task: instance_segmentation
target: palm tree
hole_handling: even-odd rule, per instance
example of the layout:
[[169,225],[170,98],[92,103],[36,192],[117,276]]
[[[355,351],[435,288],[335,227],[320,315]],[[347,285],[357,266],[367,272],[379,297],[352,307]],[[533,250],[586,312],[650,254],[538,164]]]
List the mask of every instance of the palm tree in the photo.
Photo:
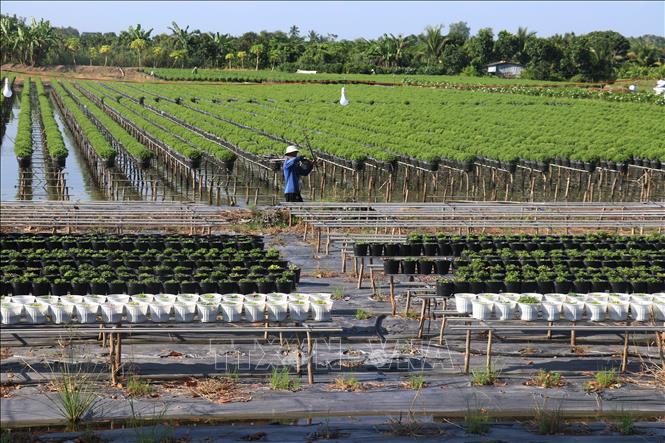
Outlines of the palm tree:
[[127,35],[128,34],[131,41],[138,39],[144,40],[147,42],[150,40],[153,29],[146,30],[142,29],[141,24],[137,24],[136,26],[130,26],[127,31]]
[[228,69],[231,69],[232,65],[231,66],[232,61],[235,57],[234,53],[230,52],[225,55],[225,59],[228,63]]
[[172,36],[175,41],[175,47],[185,51],[185,58],[189,55],[190,49],[190,44],[193,37],[200,34],[199,30],[189,32],[189,25],[185,28],[181,28],[174,20],[171,25],[167,28],[172,31]]
[[104,66],[107,66],[107,63],[108,55],[111,51],[111,46],[109,45],[102,45],[99,50],[99,54],[104,56]]
[[172,51],[169,55],[169,57],[173,59],[174,61],[173,65],[175,65],[177,61],[181,60],[181,67],[184,67],[184,60],[186,56],[186,54],[185,50],[180,49],[182,50],[176,50]]
[[521,62],[525,61],[524,57],[526,53],[526,48],[527,42],[536,36],[536,32],[529,32],[526,27],[518,27],[518,30],[516,34],[517,40],[517,54],[516,54],[518,58]]
[[403,58],[404,52],[413,42],[413,36],[406,36],[406,37],[401,34],[395,36],[391,33],[389,36],[395,49],[394,58],[396,65],[399,65]]
[[130,45],[130,49],[134,50],[137,52],[138,60],[138,66],[140,69],[141,65],[141,55],[142,51],[146,48],[147,44],[145,40],[143,39],[138,38],[134,40],[133,40]]
[[275,48],[270,50],[269,55],[269,60],[271,64],[271,70],[274,70],[275,66],[275,64],[281,60],[283,56],[283,52],[280,48]]
[[95,47],[91,47],[88,49],[89,61],[89,65],[92,66],[93,60],[97,57],[98,53],[97,49]]
[[255,70],[259,71],[258,70],[259,66],[259,60],[260,56],[263,52],[264,48],[262,44],[255,44],[257,45],[253,45],[250,49],[250,53],[251,53],[256,56],[256,66]]
[[241,62],[241,69],[244,69],[244,59],[246,58],[247,54],[245,51],[240,51],[237,53],[237,57]]
[[438,60],[443,51],[444,47],[448,40],[447,38],[442,35],[442,25],[438,25],[436,26],[427,26],[425,29],[425,33],[421,36],[421,40],[425,47],[425,54],[428,60],[428,65],[431,64],[432,60]]
[[213,33],[208,33],[207,35],[214,49],[214,54],[213,52],[212,57],[215,61],[215,66],[218,66],[219,59],[223,57],[229,50],[230,44],[230,34],[221,34],[218,32]]
[[68,51],[72,53],[73,61],[75,67],[76,65],[76,61],[75,57],[76,51],[77,53],[80,48],[80,42],[79,38],[73,37],[67,39],[65,43],[65,47]]
[[156,46],[152,48],[153,64],[153,68],[156,68],[157,62],[163,55],[165,51],[164,47],[160,46]]

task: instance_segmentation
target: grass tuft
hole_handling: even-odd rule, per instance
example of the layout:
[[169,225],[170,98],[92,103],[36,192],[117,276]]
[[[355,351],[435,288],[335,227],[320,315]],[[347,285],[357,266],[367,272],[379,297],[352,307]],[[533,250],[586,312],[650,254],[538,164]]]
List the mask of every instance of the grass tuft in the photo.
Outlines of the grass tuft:
[[558,372],[553,372],[541,369],[537,373],[534,378],[524,383],[531,386],[538,386],[544,388],[549,388],[560,387],[565,384],[560,373]]
[[358,309],[356,312],[355,317],[358,320],[364,320],[368,319],[372,317],[372,315],[366,311],[362,309]]
[[501,372],[490,367],[489,369],[472,370],[471,378],[471,382],[473,386],[490,386],[495,384],[498,380]]
[[614,388],[620,386],[620,382],[618,374],[616,368],[611,369],[597,372],[595,375],[594,380],[584,383],[584,389],[589,392],[599,392],[605,389]]
[[127,393],[132,396],[137,397],[147,396],[152,392],[152,388],[149,383],[133,376],[128,379],[126,389]]
[[483,435],[489,432],[489,417],[486,412],[482,409],[473,409],[469,408],[464,418],[465,419],[466,433],[471,434]]
[[300,389],[300,379],[298,378],[291,379],[289,372],[289,368],[278,369],[274,368],[271,374],[270,383],[270,388],[273,390],[290,390],[294,391]]

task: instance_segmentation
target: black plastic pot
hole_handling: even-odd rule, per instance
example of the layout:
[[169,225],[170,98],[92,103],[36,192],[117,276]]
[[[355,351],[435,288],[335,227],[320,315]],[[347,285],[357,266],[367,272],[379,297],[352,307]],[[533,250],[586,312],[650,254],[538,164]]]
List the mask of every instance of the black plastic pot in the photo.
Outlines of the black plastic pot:
[[630,284],[631,290],[632,288],[632,293],[644,293],[648,291],[648,283],[645,281],[631,281]]
[[90,286],[90,290],[91,294],[100,295],[105,295],[110,293],[109,290],[109,285],[106,283],[91,283]]
[[201,292],[204,293],[217,293],[219,289],[219,285],[215,282],[211,282],[203,281],[200,284]]
[[435,263],[436,273],[441,275],[445,275],[448,274],[450,267],[451,262],[448,260],[437,260],[433,263]]
[[437,296],[442,297],[447,297],[451,296],[454,292],[454,288],[455,288],[454,284],[451,280],[447,280],[443,281],[439,280],[436,284],[436,290]]
[[180,291],[180,284],[177,282],[165,282],[164,281],[163,286],[164,293],[173,294],[178,294]]
[[366,256],[368,252],[368,246],[367,244],[363,244],[355,243],[354,246],[354,255],[357,256]]
[[398,251],[399,249],[399,255],[402,256],[411,256],[412,254],[412,245],[408,243],[402,243],[404,244],[399,244]]
[[399,272],[399,267],[400,261],[398,260],[391,259],[387,259],[383,261],[384,270],[384,274],[389,275],[398,274]]
[[48,282],[34,283],[33,281],[32,288],[32,295],[37,296],[42,296],[49,295],[51,286]]
[[416,272],[416,261],[408,260],[403,260],[401,263],[402,269],[402,273],[405,274],[415,274]]
[[418,270],[420,274],[427,275],[431,274],[433,270],[434,266],[434,262],[430,260],[419,260],[418,263]]
[[162,293],[163,291],[163,285],[161,281],[150,281],[146,282],[143,282],[144,287],[146,292],[148,293],[155,294]]
[[239,281],[239,292],[242,294],[249,294],[254,293],[258,291],[258,287],[255,281]]
[[454,293],[464,293],[469,292],[469,282],[465,281],[455,281],[453,282],[454,288]]
[[452,250],[450,242],[446,240],[440,240],[438,243],[438,254],[441,256],[448,256],[452,255]]
[[293,289],[293,285],[291,281],[286,282],[282,281],[276,281],[275,286],[276,284],[276,290],[277,292],[286,293],[290,293]]
[[480,281],[476,282],[477,281],[471,281],[473,282],[469,282],[469,292],[477,294],[487,292],[487,287],[485,283],[485,282]]
[[76,284],[72,284],[72,293],[78,295],[86,295],[88,294],[90,289],[90,285],[87,283],[74,283]]
[[239,287],[237,282],[229,281],[221,281],[216,285],[218,285],[218,289],[219,293],[223,294],[236,293],[239,291]]
[[200,291],[199,285],[197,282],[189,281],[185,281],[180,283],[180,292],[183,293],[199,293]]
[[538,286],[538,282],[534,281],[523,281],[521,282],[522,292],[536,292],[539,290]]
[[140,294],[146,292],[146,289],[144,284],[140,282],[131,282],[127,284],[127,293],[130,295]]
[[[611,286],[609,281],[605,281],[602,280],[598,281],[592,281],[591,283],[591,287],[593,292],[602,292],[610,290]],[[626,291],[621,291],[624,292]]]
[[436,243],[424,243],[423,247],[425,256],[436,256],[438,253],[438,244]]
[[383,255],[384,244],[380,243],[370,243],[369,245],[370,255],[378,257]]
[[543,294],[547,293],[551,293],[554,292],[554,287],[555,289],[554,283],[551,281],[538,281],[538,286],[539,292]]
[[522,291],[522,287],[521,282],[511,282],[505,281],[506,292],[517,293],[523,292]]
[[32,282],[13,282],[12,285],[12,294],[15,295],[25,295],[29,294],[32,290]]
[[573,286],[571,281],[567,281],[559,282],[555,281],[554,284],[554,291],[557,293],[561,293],[566,294],[572,291]]
[[109,293],[114,294],[123,294],[127,292],[127,287],[126,283],[122,282],[112,282],[110,283],[109,284]]
[[71,289],[71,285],[68,283],[52,283],[51,286],[51,291],[52,295],[61,296],[67,295],[68,293]]
[[493,280],[492,280],[485,282],[486,284],[486,288],[488,292],[496,293],[504,291],[505,287],[505,285],[503,281]]
[[386,243],[384,246],[384,256],[398,256],[399,254],[399,246],[401,246],[397,243]]
[[257,282],[258,292],[261,293],[267,294],[268,293],[275,292],[276,290],[276,285],[274,280],[267,280],[269,281],[265,281]]

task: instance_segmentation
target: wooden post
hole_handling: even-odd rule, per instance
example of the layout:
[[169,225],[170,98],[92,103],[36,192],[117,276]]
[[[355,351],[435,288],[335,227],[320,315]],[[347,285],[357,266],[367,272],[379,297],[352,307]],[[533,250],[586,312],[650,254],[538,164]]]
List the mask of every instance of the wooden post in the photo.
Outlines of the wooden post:
[[390,274],[389,283],[389,294],[391,305],[391,314],[394,315],[396,314],[396,308],[395,291],[394,276]]
[[492,329],[488,329],[488,337],[486,353],[486,368],[488,372],[491,370],[491,365],[492,343],[493,333]]
[[306,331],[307,339],[307,366],[308,380],[308,384],[312,385],[314,383],[313,364],[313,344],[311,336],[310,331]]
[[[466,335],[465,347],[464,360],[464,373],[467,374],[469,373],[470,354],[471,346],[471,330],[467,328]],[[466,322],[467,326],[471,323],[467,322]]]
[[115,355],[114,357],[115,351],[114,339],[115,333],[109,333],[109,355],[110,365],[111,379],[111,383],[114,387],[117,383],[116,375],[115,360]]
[[629,332],[625,330],[624,336],[624,340],[622,356],[621,367],[620,371],[623,373],[626,371],[628,362],[629,337]]
[[418,330],[418,338],[422,338],[423,334],[424,325],[426,310],[426,301],[428,301],[424,298],[423,297],[420,315]]
[[573,328],[571,329],[570,344],[572,347],[576,346],[576,331],[574,328],[576,322],[573,321],[572,324],[573,324]]

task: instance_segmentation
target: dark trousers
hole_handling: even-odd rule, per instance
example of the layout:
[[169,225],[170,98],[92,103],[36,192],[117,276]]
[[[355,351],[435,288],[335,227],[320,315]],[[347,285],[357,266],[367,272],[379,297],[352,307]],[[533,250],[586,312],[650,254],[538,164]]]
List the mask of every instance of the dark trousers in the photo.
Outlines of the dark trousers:
[[302,196],[301,196],[300,192],[295,192],[297,193],[286,193],[284,194],[286,202],[303,202]]

